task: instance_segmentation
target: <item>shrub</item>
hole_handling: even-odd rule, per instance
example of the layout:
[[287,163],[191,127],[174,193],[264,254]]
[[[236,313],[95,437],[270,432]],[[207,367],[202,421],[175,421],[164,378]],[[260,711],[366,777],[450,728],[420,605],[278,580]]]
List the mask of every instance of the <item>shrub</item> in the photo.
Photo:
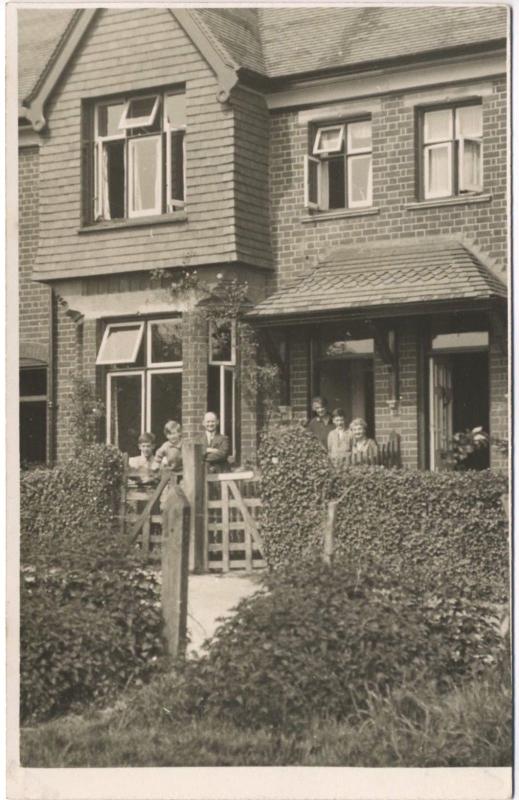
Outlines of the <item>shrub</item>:
[[40,719],[63,712],[87,702],[107,702],[128,683],[145,681],[160,667],[163,650],[159,579],[155,573],[143,567],[128,541],[119,535],[113,524],[118,510],[121,469],[121,455],[114,447],[93,446],[85,450],[81,459],[51,470],[38,470],[22,477],[21,714],[23,719]]
[[114,524],[118,510],[123,469],[122,454],[113,446],[93,445],[84,449],[80,457],[71,459],[63,465],[48,469],[36,469],[21,475],[21,499],[20,504],[21,526],[21,555],[22,563],[34,555],[33,539],[53,539],[52,551],[56,550],[55,540],[59,537],[65,547],[67,541],[75,547],[80,532],[87,528],[101,530],[110,529]]
[[262,477],[261,488],[262,509],[261,529],[265,547],[264,555],[270,567],[276,567],[290,560],[298,559],[316,544],[316,533],[321,525],[324,505],[334,480],[334,473],[326,452],[314,436],[305,430],[295,426],[275,430],[264,435],[258,453],[258,461]]
[[446,575],[461,585],[470,586],[483,597],[506,603],[509,594],[508,541],[508,526],[500,497],[507,489],[506,477],[488,471],[446,472],[435,473],[366,467],[348,470],[344,476],[344,493],[338,505],[336,523],[336,551],[357,563],[372,553],[385,560],[388,569],[403,570],[424,567],[426,574],[433,582]]
[[241,601],[234,616],[219,628],[202,658],[187,663],[164,703],[171,713],[211,714],[244,726],[282,726],[285,730],[302,726],[313,716],[343,718],[365,702],[370,691],[384,692],[407,681],[416,684],[433,680],[440,689],[485,668],[497,658],[502,642],[485,605],[446,581],[435,590],[422,588],[421,574],[387,572],[384,562],[367,561],[359,568],[350,562],[338,561],[331,570],[319,561],[305,561],[294,567],[276,571],[266,578],[269,593],[260,593]]

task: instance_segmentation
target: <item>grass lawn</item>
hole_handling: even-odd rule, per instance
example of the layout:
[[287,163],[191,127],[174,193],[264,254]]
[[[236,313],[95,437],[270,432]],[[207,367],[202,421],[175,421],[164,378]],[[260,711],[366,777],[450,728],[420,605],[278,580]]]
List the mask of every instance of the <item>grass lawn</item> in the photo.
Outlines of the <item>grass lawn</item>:
[[509,676],[490,674],[487,678],[472,682],[441,697],[430,687],[396,691],[388,699],[372,694],[367,708],[344,723],[316,718],[299,734],[262,729],[240,729],[214,718],[173,719],[164,701],[168,694],[168,677],[164,676],[132,696],[123,699],[114,710],[60,718],[33,728],[21,729],[21,762],[27,767],[250,766],[285,766],[289,765],[387,767],[510,766],[512,750],[512,702]]

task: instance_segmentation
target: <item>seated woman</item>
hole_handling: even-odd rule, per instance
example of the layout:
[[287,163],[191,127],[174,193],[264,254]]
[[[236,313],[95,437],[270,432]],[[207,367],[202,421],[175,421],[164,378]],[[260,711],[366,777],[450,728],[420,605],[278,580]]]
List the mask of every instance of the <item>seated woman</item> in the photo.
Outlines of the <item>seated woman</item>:
[[352,436],[350,432],[346,427],[344,410],[337,408],[332,411],[332,421],[335,428],[329,432],[327,440],[328,452],[330,459],[335,467],[339,469],[349,464],[352,445]]
[[367,424],[363,418],[355,418],[350,424],[349,428],[352,439],[351,456],[353,464],[372,464],[376,463],[378,454],[378,448],[375,440],[367,437]]

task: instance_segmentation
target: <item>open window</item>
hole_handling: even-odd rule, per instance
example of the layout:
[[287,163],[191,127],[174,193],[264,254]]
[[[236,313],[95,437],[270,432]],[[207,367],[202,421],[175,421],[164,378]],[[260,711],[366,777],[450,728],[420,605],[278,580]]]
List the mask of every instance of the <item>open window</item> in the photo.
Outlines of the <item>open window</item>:
[[304,199],[305,207],[316,210],[352,209],[372,206],[372,162],[371,119],[363,119],[340,124],[320,126],[310,132],[310,153],[305,156],[304,167],[305,194]]
[[459,195],[470,192],[474,193],[482,191],[482,106],[478,104],[466,104],[422,111],[421,127],[423,152],[422,159],[422,182],[424,199],[434,199]]
[[[85,222],[103,222],[172,213],[185,207],[186,152],[185,147],[186,119],[186,99],[184,91],[178,89],[170,92],[131,96],[97,103],[92,107],[84,109],[83,142],[83,189]],[[92,119],[89,125],[89,113]]]
[[111,323],[106,327],[96,361],[96,365],[132,364],[136,361],[141,343],[144,330],[144,322],[136,323]]

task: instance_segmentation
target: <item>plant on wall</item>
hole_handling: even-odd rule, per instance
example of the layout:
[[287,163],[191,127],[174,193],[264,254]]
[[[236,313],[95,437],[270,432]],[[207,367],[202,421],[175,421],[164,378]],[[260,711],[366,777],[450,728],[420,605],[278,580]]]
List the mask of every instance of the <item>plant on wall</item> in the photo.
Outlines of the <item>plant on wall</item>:
[[74,377],[73,382],[73,390],[70,405],[70,424],[74,441],[74,448],[76,453],[80,452],[86,447],[99,441],[100,423],[105,414],[105,407],[103,402],[97,395],[94,384],[90,381],[81,377]]
[[248,283],[233,276],[227,279],[221,272],[217,276],[217,284],[210,288],[201,281],[196,270],[190,271],[185,270],[175,277],[163,270],[153,270],[151,274],[152,281],[168,291],[172,299],[176,300],[183,295],[192,293],[201,298],[196,306],[203,314],[209,325],[213,339],[223,350],[227,349],[231,334],[232,326],[236,326],[236,335],[242,368],[240,372],[240,384],[242,393],[249,406],[254,407],[258,401],[262,412],[262,422],[266,428],[275,411],[279,387],[280,369],[268,359],[257,333],[243,318],[244,313],[250,305],[248,297]]

